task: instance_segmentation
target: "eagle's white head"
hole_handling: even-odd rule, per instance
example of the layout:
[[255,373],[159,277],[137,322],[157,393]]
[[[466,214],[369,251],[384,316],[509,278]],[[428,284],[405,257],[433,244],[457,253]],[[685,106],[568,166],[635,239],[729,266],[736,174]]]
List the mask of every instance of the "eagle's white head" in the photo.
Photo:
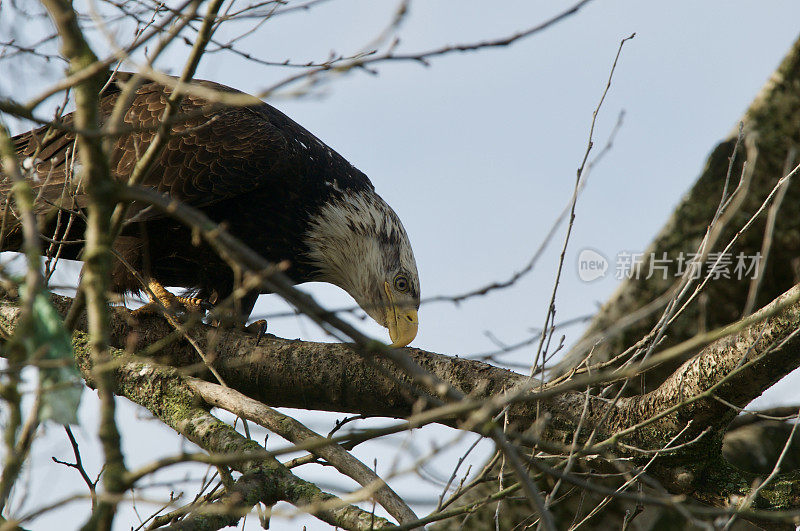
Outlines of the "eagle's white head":
[[308,258],[319,272],[318,280],[332,283],[344,289],[354,298],[361,308],[377,322],[388,329],[394,347],[406,346],[415,338],[418,328],[418,310],[420,302],[420,286],[415,259],[407,234],[398,217],[388,204],[372,190],[346,191],[336,196],[311,217],[310,227],[306,234],[306,242],[309,248]]

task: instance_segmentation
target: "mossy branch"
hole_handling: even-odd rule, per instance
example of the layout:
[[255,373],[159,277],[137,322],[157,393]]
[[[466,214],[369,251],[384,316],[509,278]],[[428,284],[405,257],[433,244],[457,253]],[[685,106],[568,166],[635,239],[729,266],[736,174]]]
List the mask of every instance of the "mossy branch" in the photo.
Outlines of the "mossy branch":
[[[256,346],[252,337],[233,330],[204,329],[197,334],[196,345],[206,347],[209,333],[222,335],[211,339],[216,346],[216,368],[232,388],[269,405],[409,418],[409,422],[398,424],[396,431],[433,422],[485,433],[495,412],[509,405],[510,439],[527,444],[537,443],[566,452],[586,397],[581,391],[590,380],[570,381],[537,391],[526,388],[528,377],[483,363],[409,348],[405,351],[418,365],[467,396],[463,401],[438,406],[431,404],[421,413],[413,379],[385,358],[367,360],[353,353],[350,345],[301,342],[269,337]],[[773,303],[754,317],[755,322],[731,336],[712,343],[673,376],[686,385],[676,387],[669,382],[650,395],[623,399],[611,406],[608,400],[591,398],[590,413],[584,417],[583,433],[598,430],[600,442],[588,447],[573,447],[578,454],[602,451],[632,457],[635,462],[649,459],[653,450],[664,453],[650,471],[670,492],[689,493],[696,499],[726,508],[733,496],[749,492],[756,477],[729,466],[719,472],[720,443],[732,410],[713,396],[744,405],[759,392],[800,363],[800,347],[793,331],[800,327],[800,288],[795,288]],[[215,455],[264,450],[209,414],[183,377],[188,373],[203,377],[205,372],[193,348],[177,338],[162,347],[158,360],[176,365],[167,369],[150,360],[125,362],[115,369],[116,392],[147,408],[171,427]],[[125,309],[111,312],[111,343],[134,349],[171,336],[170,327],[155,317],[145,326],[136,326]],[[791,496],[778,496],[774,493],[794,492],[799,482],[796,475],[781,476],[760,494],[753,507],[779,509],[800,507]],[[524,431],[536,422],[537,415],[550,418],[539,437]],[[85,347],[77,349],[84,373],[93,384]],[[271,459],[265,471],[283,478],[288,471]],[[683,438],[673,444],[674,451],[663,446],[683,430]],[[15,306],[7,305],[0,314],[14,319]],[[592,375],[597,381],[620,376],[611,372]],[[732,487],[721,491],[718,486],[724,476]],[[69,301],[58,298],[57,305],[66,310]],[[689,419],[709,418],[686,427]],[[729,388],[746,390],[738,394],[729,394]]]
[[[347,529],[367,529],[390,526],[390,522],[343,502],[333,495],[324,492],[315,485],[297,477],[258,444],[238,433],[234,428],[214,417],[178,371],[154,363],[125,361],[125,355],[121,350],[111,349],[115,361],[115,392],[147,409],[167,425],[211,454],[231,458],[230,465],[244,475],[219,503],[208,507],[201,507],[187,517],[187,522],[179,525],[175,529],[216,529],[237,523],[240,518],[260,502],[270,505],[283,500],[298,506],[330,524]],[[94,385],[93,359],[90,355],[87,335],[76,331],[74,345],[78,363],[89,385]]]

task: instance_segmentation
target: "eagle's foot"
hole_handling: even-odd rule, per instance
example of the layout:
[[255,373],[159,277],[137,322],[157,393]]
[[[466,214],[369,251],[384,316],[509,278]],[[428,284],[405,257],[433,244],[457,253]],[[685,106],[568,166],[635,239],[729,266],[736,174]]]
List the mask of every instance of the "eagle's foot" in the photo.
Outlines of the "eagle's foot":
[[131,312],[134,317],[156,315],[162,315],[166,312],[175,315],[202,314],[208,309],[204,301],[192,300],[184,301],[185,297],[179,297],[175,296],[175,300],[169,301],[158,300],[147,303]]
[[148,281],[148,286],[150,302],[133,311],[133,316],[152,315],[160,315],[164,312],[175,315],[180,314],[195,314],[202,313],[214,307],[204,300],[199,298],[181,296],[177,296],[165,289],[160,283],[152,279]]
[[268,322],[264,319],[260,319],[251,323],[248,325],[244,326],[244,331],[249,334],[252,334],[256,336],[256,345],[258,345],[261,339],[267,335],[268,326]]
[[214,308],[213,304],[201,298],[180,296],[175,296],[176,300],[180,303],[181,307],[187,312],[194,313],[203,313]]
[[267,336],[268,323],[265,319],[261,319],[246,325],[244,319],[237,320],[228,318],[229,319],[219,319],[211,322],[212,326],[215,326],[220,329],[235,329],[243,332],[247,334],[256,336],[256,345],[258,345],[261,339]]

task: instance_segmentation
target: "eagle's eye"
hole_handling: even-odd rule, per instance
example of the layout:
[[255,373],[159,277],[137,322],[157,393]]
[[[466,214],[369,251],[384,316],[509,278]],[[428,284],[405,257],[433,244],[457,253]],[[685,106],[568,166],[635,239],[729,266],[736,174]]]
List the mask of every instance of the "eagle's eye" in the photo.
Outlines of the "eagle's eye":
[[402,274],[398,274],[394,280],[394,288],[399,292],[404,293],[409,290],[409,284],[408,280],[406,276]]

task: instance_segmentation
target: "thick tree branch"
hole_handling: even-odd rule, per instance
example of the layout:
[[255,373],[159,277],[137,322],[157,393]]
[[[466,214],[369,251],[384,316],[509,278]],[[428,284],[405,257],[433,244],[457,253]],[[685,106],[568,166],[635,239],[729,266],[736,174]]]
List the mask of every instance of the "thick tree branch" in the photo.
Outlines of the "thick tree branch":
[[[516,432],[510,431],[508,436],[521,442],[538,442],[566,452],[587,397],[581,390],[592,380],[586,374],[553,386],[521,392],[530,383],[528,377],[480,362],[408,348],[405,353],[420,367],[467,397],[463,400],[419,413],[414,378],[388,360],[378,357],[366,359],[354,353],[350,345],[302,342],[269,337],[256,346],[254,338],[237,332],[207,329],[216,335],[215,367],[229,385],[253,399],[273,405],[350,412],[371,415],[418,418],[418,423],[436,422],[486,433],[488,420],[506,405]],[[672,492],[690,493],[702,500],[724,506],[726,498],[712,496],[714,492],[746,493],[755,476],[729,467],[723,468],[732,488],[720,492],[721,473],[712,469],[721,461],[720,442],[728,422],[736,412],[727,403],[743,406],[800,363],[800,344],[794,331],[800,326],[800,288],[794,288],[750,318],[751,325],[709,345],[656,390],[645,395],[621,399],[616,403],[592,396],[581,433],[597,432],[598,442],[587,448],[572,448],[579,453],[603,451],[649,460],[651,450],[661,449],[666,441],[684,431],[682,438],[649,471]],[[118,346],[148,345],[172,334],[168,326],[158,319],[148,320],[147,326],[132,326],[126,310],[120,309],[111,316],[111,341]],[[161,346],[160,359],[177,365],[180,372],[208,376],[194,349],[178,339]],[[799,500],[774,493],[796,492],[797,477],[779,479],[760,494],[756,507],[800,507]],[[171,403],[161,396],[152,403],[152,377],[133,385],[136,390],[121,393],[167,419],[163,409]],[[169,420],[175,428],[214,453],[225,449],[221,443],[212,443],[195,433],[198,420],[186,425]],[[620,373],[608,372],[591,375],[597,382],[618,378]],[[524,432],[534,424],[546,428],[539,437]],[[120,381],[134,382],[137,372],[131,368]],[[14,319],[16,308],[8,305],[1,314]],[[196,343],[206,349],[207,341],[200,332]],[[202,423],[213,421],[198,410]],[[66,309],[66,300],[57,303]],[[548,419],[544,425],[536,419]]]
[[701,426],[713,426],[724,429],[738,413],[737,408],[743,408],[784,376],[800,365],[800,303],[800,286],[796,286],[762,309],[758,314],[768,314],[777,307],[786,306],[783,310],[762,321],[749,326],[735,335],[718,340],[680,367],[657,389],[647,394],[620,401],[620,406],[655,412],[682,405],[689,399],[695,399],[692,403],[681,407],[678,423],[692,418]]
[[[200,405],[200,400],[176,371],[149,363],[124,361],[124,355],[117,350],[115,368],[112,372],[115,376],[115,392],[146,408],[173,429],[211,454],[232,457],[231,467],[245,474],[221,503],[228,511],[211,510],[210,514],[200,509],[188,517],[193,526],[187,528],[215,529],[235,524],[242,517],[242,511],[247,511],[260,501],[270,506],[282,499],[303,508],[329,524],[349,529],[367,529],[389,526],[389,522],[353,506],[341,502],[334,496],[323,492],[314,484],[298,478],[255,442],[242,436],[232,427],[216,418]],[[75,340],[77,362],[89,385],[95,385],[93,359],[87,352],[87,340],[85,334],[77,333]],[[263,455],[259,460],[253,455]]]

